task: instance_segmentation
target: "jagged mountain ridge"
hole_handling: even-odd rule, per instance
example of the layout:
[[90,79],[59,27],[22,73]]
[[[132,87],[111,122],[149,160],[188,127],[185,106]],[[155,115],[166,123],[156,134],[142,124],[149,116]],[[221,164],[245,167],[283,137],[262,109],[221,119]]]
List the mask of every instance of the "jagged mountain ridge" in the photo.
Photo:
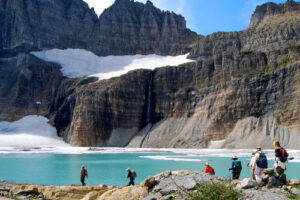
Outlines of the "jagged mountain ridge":
[[[270,13],[268,7],[274,4],[265,4],[259,7],[253,15],[249,28],[241,32],[223,33],[217,33],[204,37],[199,35],[196,43],[194,38],[192,48],[189,56],[197,61],[177,67],[170,67],[153,70],[138,70],[117,78],[96,82],[93,78],[71,79],[62,76],[59,70],[59,66],[40,61],[30,55],[20,53],[17,58],[1,59],[1,75],[6,81],[2,87],[7,93],[1,93],[1,102],[0,119],[5,120],[13,120],[27,114],[33,114],[37,112],[34,101],[43,101],[38,113],[50,118],[53,124],[58,129],[58,134],[73,145],[90,146],[121,146],[142,147],[219,147],[242,148],[234,144],[236,143],[249,148],[261,143],[262,147],[271,147],[271,141],[275,138],[285,138],[284,143],[289,148],[300,148],[298,144],[300,127],[299,98],[299,40],[300,33],[299,18],[299,3],[289,0],[286,4],[273,6]],[[125,0],[119,0],[110,8],[103,13],[115,12],[115,6],[121,6],[125,20],[130,9],[131,1]],[[166,54],[171,52],[167,49],[157,47],[155,43],[149,42],[149,52]],[[122,29],[122,34],[129,33],[133,39],[125,45],[136,45],[135,40],[136,33],[142,33],[140,29],[132,34],[129,29]],[[52,86],[46,90],[42,80],[47,70],[47,77],[52,75],[57,78],[48,78]],[[145,5],[137,3],[136,9],[144,6],[144,11],[147,6],[153,7],[150,2]],[[7,62],[19,69],[10,72]],[[16,78],[12,82],[8,83],[7,73]],[[217,145],[210,140],[225,140]],[[131,48],[127,48],[119,50],[125,53]],[[252,143],[244,142],[251,137]],[[158,23],[159,30],[163,33],[162,28]],[[108,38],[108,47],[112,43]],[[155,15],[162,20],[161,15]],[[252,137],[259,133],[259,137]],[[7,94],[11,95],[8,101]],[[181,27],[177,30],[185,30]],[[119,30],[107,30],[111,32]],[[137,47],[136,52],[141,51]],[[146,123],[149,118],[150,124]],[[155,34],[157,29],[153,28]]]
[[168,12],[163,12],[153,6],[151,2],[144,4],[132,1],[124,0],[118,0],[109,8],[104,11],[98,18],[93,9],[90,9],[86,3],[81,0],[45,0],[47,1],[35,0],[31,1],[25,0],[1,0],[0,6],[1,16],[1,54],[7,57],[15,55],[19,52],[26,52],[33,50],[55,48],[77,48],[86,49],[103,56],[109,55],[142,54],[156,53],[159,54],[179,54],[188,52],[196,38],[196,33],[193,32],[186,28],[185,19],[181,16]]

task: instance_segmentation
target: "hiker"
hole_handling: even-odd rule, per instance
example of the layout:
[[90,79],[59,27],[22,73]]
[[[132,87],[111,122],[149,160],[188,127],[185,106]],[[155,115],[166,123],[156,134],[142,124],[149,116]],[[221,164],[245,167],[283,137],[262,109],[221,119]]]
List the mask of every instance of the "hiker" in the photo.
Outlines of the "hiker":
[[[252,166],[254,164],[255,156],[256,152],[254,152],[253,154],[252,152],[252,157],[250,161],[247,165],[249,167],[251,168],[249,169],[252,169]],[[251,171],[252,179],[255,180],[256,180],[255,177],[254,173],[252,173],[252,170]]]
[[240,162],[236,156],[235,156],[233,157],[232,158],[232,168],[227,169],[230,170],[232,170],[232,179],[239,179],[240,173],[241,173],[242,167],[241,160]]
[[128,167],[127,170],[128,174],[126,180],[129,178],[130,178],[130,183],[129,181],[128,186],[133,185],[135,185],[134,181],[136,177],[136,172],[135,171],[131,171],[130,167],[129,169]]
[[210,163],[206,163],[205,166],[206,166],[205,171],[205,173],[209,173],[211,175],[215,175],[215,171],[214,170],[209,164]]
[[89,178],[88,177],[88,175],[87,170],[86,170],[84,165],[82,165],[82,169],[80,173],[81,177],[81,180],[80,178],[83,187],[84,186],[86,185],[85,182],[85,177]]
[[275,154],[274,168],[279,175],[283,174],[286,169],[286,162],[288,158],[288,155],[285,149],[281,147],[280,143],[277,140],[273,142],[273,145],[275,150],[274,154]]
[[255,155],[254,156],[254,163],[252,165],[252,174],[256,175],[255,176],[255,180],[259,183],[263,182],[262,181],[262,177],[264,170],[264,169],[268,168],[268,163],[266,155],[263,153],[261,148],[259,147],[258,147]]

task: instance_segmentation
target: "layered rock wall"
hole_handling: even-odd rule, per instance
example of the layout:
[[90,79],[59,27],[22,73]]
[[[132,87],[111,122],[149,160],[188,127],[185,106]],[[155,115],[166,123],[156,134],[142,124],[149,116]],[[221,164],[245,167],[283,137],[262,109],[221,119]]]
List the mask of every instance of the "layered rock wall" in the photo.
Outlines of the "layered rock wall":
[[[286,147],[299,148],[293,141],[299,137],[290,134],[300,134],[300,59],[300,26],[299,3],[289,1],[284,5],[267,4],[257,8],[248,29],[240,32],[216,33],[204,37],[199,35],[195,44],[195,34],[187,29],[183,18],[169,12],[162,12],[154,7],[151,2],[143,4],[127,0],[118,0],[98,18],[81,0],[71,1],[17,1],[1,1],[0,14],[5,17],[0,22],[4,28],[2,32],[2,47],[0,65],[1,84],[0,89],[0,120],[15,120],[27,114],[40,114],[50,118],[51,122],[58,130],[58,134],[73,145],[88,146],[170,147],[190,148],[213,147],[216,143],[210,141],[219,141],[219,147],[239,147],[233,145],[235,141],[252,139],[248,146],[242,142],[244,148],[251,147],[258,142],[266,141],[261,146],[269,148],[273,139],[289,138],[284,140]],[[99,81],[93,78],[70,79],[62,76],[56,64],[44,62],[25,53],[32,48],[64,48],[68,47],[85,48],[100,55],[145,53],[176,54],[190,52],[190,56],[195,62],[175,67],[166,67],[153,70],[136,70],[120,77]],[[263,136],[254,138],[255,133],[263,131]],[[50,29],[55,25],[59,30]],[[255,119],[259,125],[253,126]],[[243,137],[246,132],[250,137]],[[36,102],[41,102],[38,108]]]

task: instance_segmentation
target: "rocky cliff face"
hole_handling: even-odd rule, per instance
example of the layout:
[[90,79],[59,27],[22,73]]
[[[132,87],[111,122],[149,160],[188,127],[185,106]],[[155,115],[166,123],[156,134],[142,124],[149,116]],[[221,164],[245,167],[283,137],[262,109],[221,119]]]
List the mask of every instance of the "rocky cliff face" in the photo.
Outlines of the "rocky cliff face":
[[118,0],[98,18],[93,9],[89,9],[88,5],[81,0],[67,0],[63,1],[57,0],[36,0],[32,1],[22,0],[1,0],[0,6],[1,42],[0,48],[2,56],[9,57],[17,55],[20,52],[27,52],[34,49],[65,48],[78,48],[90,50],[99,55],[112,55],[135,54],[139,53],[144,54],[152,53],[163,54],[174,54],[185,53],[190,50],[192,45],[196,38],[196,34],[187,29],[184,18],[173,13],[160,11],[149,1],[146,5],[132,1],[126,0]]
[[[48,117],[58,130],[58,134],[73,145],[88,146],[170,147],[189,148],[209,147],[229,148],[251,148],[259,144],[266,148],[271,148],[271,142],[275,139],[282,140],[284,145],[291,148],[300,148],[295,142],[300,134],[300,18],[300,4],[290,0],[281,5],[269,3],[258,7],[252,18],[249,28],[241,32],[217,33],[204,37],[198,36],[186,29],[184,18],[173,13],[162,12],[154,7],[151,2],[143,4],[127,0],[118,0],[98,18],[82,1],[36,1],[33,6],[27,1],[1,1],[0,14],[6,18],[0,22],[4,28],[2,32],[2,55],[0,66],[1,86],[0,101],[1,105],[0,120],[14,120],[24,115],[37,113]],[[27,50],[52,47],[63,48],[68,47],[89,49],[100,55],[145,53],[176,54],[190,52],[190,56],[195,62],[176,67],[168,67],[151,70],[136,70],[120,77],[96,82],[94,78],[69,79],[62,76],[57,65],[41,61],[26,54]],[[60,28],[53,34],[43,35],[45,31],[50,31],[49,23],[64,27],[71,27],[67,31]],[[31,13],[41,13],[46,17],[34,17],[39,21],[28,24]],[[37,110],[35,102],[42,102]],[[64,15],[66,21],[59,20]],[[20,9],[25,11],[15,13]]]

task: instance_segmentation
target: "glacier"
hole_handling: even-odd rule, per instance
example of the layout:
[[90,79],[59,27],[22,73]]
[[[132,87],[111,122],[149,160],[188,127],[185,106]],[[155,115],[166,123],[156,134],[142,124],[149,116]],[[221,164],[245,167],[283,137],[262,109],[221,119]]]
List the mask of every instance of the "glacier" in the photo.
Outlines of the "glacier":
[[139,55],[111,56],[102,57],[98,56],[91,52],[83,49],[67,49],[63,50],[59,49],[50,49],[52,50],[37,51],[31,52],[31,54],[45,61],[59,64],[62,68],[61,70],[64,76],[71,78],[77,78],[86,76],[90,76],[97,77],[101,80],[119,76],[125,74],[130,71],[138,69],[148,69],[152,70],[159,67],[174,66],[178,66],[187,63],[195,61],[187,58],[189,54],[174,56],[162,56],[153,54],[149,55]]

